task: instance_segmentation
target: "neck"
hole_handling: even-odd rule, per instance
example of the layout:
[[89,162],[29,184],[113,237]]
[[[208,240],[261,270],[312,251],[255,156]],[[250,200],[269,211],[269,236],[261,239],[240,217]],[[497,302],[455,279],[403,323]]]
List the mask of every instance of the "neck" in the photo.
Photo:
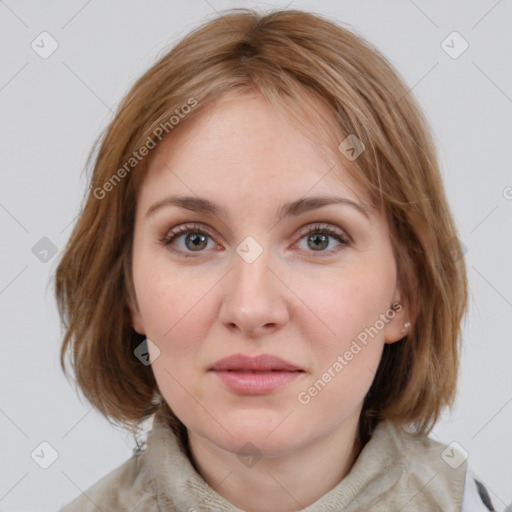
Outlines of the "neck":
[[193,465],[203,478],[215,491],[237,507],[247,512],[292,512],[306,507],[314,503],[338,484],[349,472],[363,447],[359,432],[357,419],[350,418],[335,431],[288,454],[275,457],[264,456],[254,465],[247,467],[240,463],[237,453],[226,450],[192,431],[188,431],[188,443]]

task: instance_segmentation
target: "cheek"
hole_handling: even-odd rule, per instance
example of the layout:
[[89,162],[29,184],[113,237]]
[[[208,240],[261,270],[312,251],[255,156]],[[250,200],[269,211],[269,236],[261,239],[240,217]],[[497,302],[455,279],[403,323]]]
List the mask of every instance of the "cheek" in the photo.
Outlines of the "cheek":
[[[214,285],[209,278],[193,279],[188,278],[182,273],[159,272],[157,267],[152,269],[140,279],[140,307],[146,328],[147,337],[158,347],[158,357],[152,362],[152,370],[162,395],[173,411],[182,419],[193,418],[202,412],[195,409],[195,404],[204,402],[204,391],[199,384],[197,377],[199,371],[198,352],[201,345],[207,337],[210,323],[213,317],[213,308],[208,290]],[[190,399],[191,394],[195,400]]]
[[393,291],[391,282],[387,282],[386,275],[381,268],[366,265],[360,269],[341,270],[336,274],[316,275],[315,279],[307,280],[302,277],[296,284],[297,296],[304,297],[300,312],[297,313],[297,318],[307,318],[307,329],[319,343],[316,344],[315,351],[321,347],[326,354],[339,353],[349,346],[351,342],[367,329],[375,324],[381,314],[385,312],[389,307],[388,301]]
[[[312,342],[310,348],[316,362],[310,381],[303,388],[300,403],[309,403],[308,407],[312,407],[318,415],[325,415],[325,411],[332,410],[332,421],[339,421],[347,411],[353,410],[362,402],[374,379],[381,357],[384,344],[384,330],[379,316],[390,308],[388,303],[394,290],[394,285],[392,268],[385,267],[383,262],[375,262],[360,267],[342,270],[333,278],[316,280],[316,285],[311,282],[301,288],[300,293],[308,299],[304,307],[304,313],[310,307],[317,315],[306,314],[312,319],[303,327]],[[336,409],[332,409],[333,402],[337,404]]]
[[344,420],[348,411],[353,411],[361,404],[373,381],[380,361],[384,344],[384,330],[376,331],[371,330],[382,311],[382,307],[385,301],[376,292],[370,279],[364,279],[354,276],[349,279],[343,279],[335,286],[330,285],[328,293],[309,294],[308,300],[317,307],[318,314],[322,322],[314,317],[303,330],[310,341],[311,360],[315,361],[310,380],[300,389],[303,393],[299,399],[300,404],[309,403],[310,410],[314,410],[317,416],[334,423]]
[[134,266],[134,282],[141,314],[148,338],[154,339],[162,350],[166,350],[171,343],[178,341],[183,344],[192,343],[203,326],[207,325],[212,308],[209,302],[209,294],[216,281],[215,276],[197,267],[193,270],[181,269],[162,258],[156,260],[150,256],[140,258],[138,266]]
[[204,390],[197,376],[201,370],[198,356],[201,345],[208,336],[209,327],[214,318],[214,309],[211,301],[213,295],[207,293],[213,284],[205,283],[205,279],[187,279],[180,275],[166,276],[155,271],[141,287],[141,302],[140,306],[146,328],[147,337],[158,347],[158,357],[153,359],[152,370],[159,389],[165,400],[182,421],[189,425],[197,416],[204,414],[199,405],[205,401]]

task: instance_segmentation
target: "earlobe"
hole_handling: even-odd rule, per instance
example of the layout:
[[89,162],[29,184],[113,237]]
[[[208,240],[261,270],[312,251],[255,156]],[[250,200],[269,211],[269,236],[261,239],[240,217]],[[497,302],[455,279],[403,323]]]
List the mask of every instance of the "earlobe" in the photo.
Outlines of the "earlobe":
[[388,318],[390,318],[385,330],[385,343],[390,344],[399,341],[409,334],[411,327],[411,323],[408,317],[408,313],[409,309],[402,304],[399,299],[392,302],[391,309],[388,313]]
[[406,322],[405,322],[404,326],[401,330],[401,334],[405,336],[406,335],[408,334],[409,329],[411,325],[409,321],[408,321]]

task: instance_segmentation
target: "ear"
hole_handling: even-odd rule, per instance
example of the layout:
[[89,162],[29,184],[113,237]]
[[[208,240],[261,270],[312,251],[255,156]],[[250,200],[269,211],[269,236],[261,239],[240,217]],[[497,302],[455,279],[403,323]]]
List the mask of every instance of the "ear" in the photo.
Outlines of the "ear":
[[385,330],[385,343],[390,344],[399,341],[408,335],[411,331],[414,318],[413,318],[411,305],[404,302],[398,288],[386,314],[389,320],[386,325]]
[[137,304],[132,299],[128,299],[128,305],[132,326],[137,333],[144,335],[146,334],[145,332],[144,323]]

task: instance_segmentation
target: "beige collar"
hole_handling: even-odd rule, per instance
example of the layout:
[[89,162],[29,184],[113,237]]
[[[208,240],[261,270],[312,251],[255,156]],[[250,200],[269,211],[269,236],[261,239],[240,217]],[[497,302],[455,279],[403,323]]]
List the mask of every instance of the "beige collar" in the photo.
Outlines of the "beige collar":
[[[467,467],[467,460],[454,469],[447,463],[446,446],[431,439],[413,435],[395,427],[389,420],[378,424],[372,437],[363,449],[348,475],[334,488],[314,503],[305,508],[303,512],[336,512],[342,510],[346,512],[415,512],[435,510],[446,512],[460,512]],[[163,510],[177,510],[185,512],[241,512],[234,506],[210,487],[192,465],[188,457],[182,450],[174,433],[157,413],[154,418],[152,430],[148,437],[145,461],[159,506]]]

